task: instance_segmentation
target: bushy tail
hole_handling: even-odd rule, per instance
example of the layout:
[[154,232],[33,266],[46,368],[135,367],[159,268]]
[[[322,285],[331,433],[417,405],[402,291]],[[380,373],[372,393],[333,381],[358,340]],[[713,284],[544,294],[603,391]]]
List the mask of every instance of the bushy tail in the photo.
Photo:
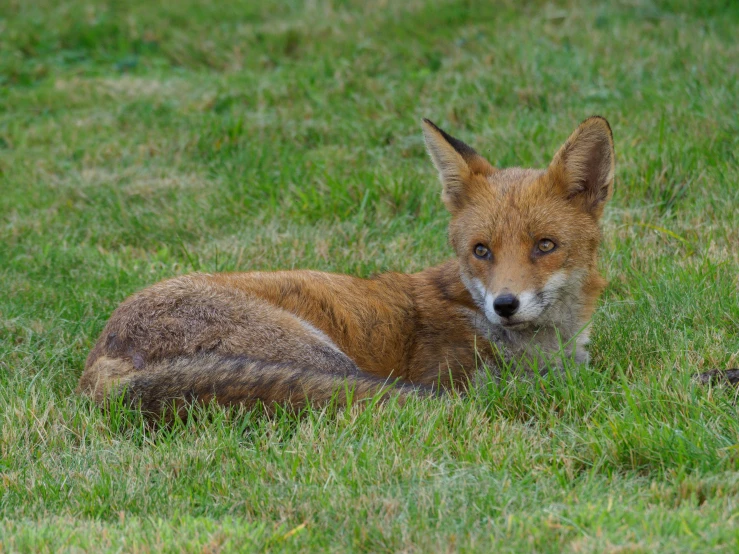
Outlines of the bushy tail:
[[411,394],[432,395],[433,388],[388,380],[361,373],[328,373],[284,363],[267,362],[244,356],[232,356],[215,353],[207,353],[192,357],[180,357],[147,364],[145,368],[138,370],[128,360],[104,357],[99,358],[88,368],[80,379],[79,390],[102,405],[112,396],[123,394],[131,407],[138,407],[148,415],[159,417],[176,413],[181,417],[190,404],[216,402],[223,405],[241,405],[250,406],[260,402],[268,406],[280,405],[293,408],[300,408],[308,404],[323,405],[334,399],[337,404],[345,404],[350,397],[356,400],[393,394],[404,396]]

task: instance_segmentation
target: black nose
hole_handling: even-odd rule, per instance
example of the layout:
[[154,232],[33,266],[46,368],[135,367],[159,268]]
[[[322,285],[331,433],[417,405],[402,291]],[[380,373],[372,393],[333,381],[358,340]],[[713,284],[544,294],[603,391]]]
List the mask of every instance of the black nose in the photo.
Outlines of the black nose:
[[493,303],[493,308],[497,314],[503,317],[510,317],[515,313],[519,306],[519,300],[513,294],[503,294],[496,298]]

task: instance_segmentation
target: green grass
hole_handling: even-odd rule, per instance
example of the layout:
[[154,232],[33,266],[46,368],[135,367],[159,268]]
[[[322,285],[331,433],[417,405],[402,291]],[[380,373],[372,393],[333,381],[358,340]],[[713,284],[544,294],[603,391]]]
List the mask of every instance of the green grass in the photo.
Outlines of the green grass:
[[[735,390],[697,388],[690,377],[703,369],[739,367],[739,10],[735,1],[635,0],[627,2],[328,1],[188,1],[8,0],[0,10],[0,551],[386,551],[573,552],[736,551],[739,547],[739,424]],[[365,275],[385,270],[416,271],[450,257],[437,179],[423,149],[419,118],[429,117],[500,165],[544,166],[579,121],[595,112],[608,118],[614,129],[618,164],[615,196],[605,215],[602,267],[610,282],[594,320],[591,369],[557,380],[494,382],[471,396],[365,410],[310,412],[301,418],[210,410],[203,416],[166,429],[148,430],[138,414],[119,409],[104,414],[73,393],[87,353],[117,302],[161,278],[194,271],[311,268]]]

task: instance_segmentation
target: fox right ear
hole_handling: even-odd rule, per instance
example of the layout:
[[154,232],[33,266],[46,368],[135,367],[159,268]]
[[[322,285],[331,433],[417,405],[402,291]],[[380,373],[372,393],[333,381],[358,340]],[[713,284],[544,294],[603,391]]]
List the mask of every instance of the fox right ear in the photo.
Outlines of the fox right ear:
[[422,124],[426,147],[437,170],[443,187],[442,200],[451,213],[461,208],[467,195],[466,188],[472,176],[476,174],[489,175],[495,171],[492,165],[475,151],[472,147],[446,133],[429,120],[424,118]]
[[556,185],[567,198],[598,218],[602,213],[604,205],[611,197],[613,190],[615,159],[613,140],[611,129],[606,119],[598,116],[593,116],[582,122],[556,154],[549,167],[549,171]]

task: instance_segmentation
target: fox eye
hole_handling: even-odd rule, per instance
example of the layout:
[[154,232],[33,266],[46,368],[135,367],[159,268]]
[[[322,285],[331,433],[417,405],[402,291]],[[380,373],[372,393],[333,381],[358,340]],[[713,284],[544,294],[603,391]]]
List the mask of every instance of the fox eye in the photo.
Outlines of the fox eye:
[[546,253],[550,252],[555,249],[556,245],[552,240],[548,239],[543,239],[538,242],[537,247],[538,251],[543,252],[541,253]]
[[491,253],[489,249],[482,244],[477,244],[474,248],[473,253],[478,259],[487,260],[491,258]]

